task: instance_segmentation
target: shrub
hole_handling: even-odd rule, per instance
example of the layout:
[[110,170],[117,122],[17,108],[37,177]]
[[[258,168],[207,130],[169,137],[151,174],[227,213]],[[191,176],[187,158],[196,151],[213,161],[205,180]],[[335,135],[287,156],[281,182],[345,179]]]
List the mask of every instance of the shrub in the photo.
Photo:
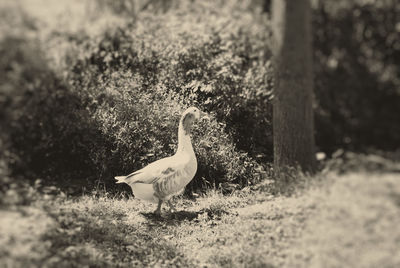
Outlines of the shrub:
[[[176,140],[177,123],[183,107],[194,105],[213,114],[215,122],[209,125],[204,125],[204,131],[198,131],[199,136],[203,137],[203,143],[196,144],[200,162],[197,178],[193,184],[199,185],[204,184],[216,185],[224,181],[233,181],[243,183],[258,180],[263,174],[260,164],[253,160],[263,161],[271,156],[270,98],[272,85],[270,74],[269,52],[265,44],[268,36],[268,25],[254,29],[250,28],[252,18],[249,13],[238,13],[221,22],[218,16],[211,11],[210,7],[198,3],[195,10],[192,6],[181,7],[185,10],[173,11],[156,17],[150,13],[146,13],[137,19],[136,24],[106,31],[98,40],[88,40],[79,53],[77,61],[70,70],[69,79],[73,85],[75,91],[87,104],[93,119],[101,125],[102,135],[111,140],[113,147],[111,156],[104,153],[96,154],[100,162],[107,163],[109,171],[115,169],[114,175],[129,172],[159,158],[172,154],[175,147],[171,140]],[[194,15],[198,13],[197,8],[209,13],[209,21],[199,24],[194,24]],[[188,28],[176,28],[177,21],[186,23]],[[244,21],[237,23],[238,16],[243,16]],[[102,156],[106,156],[109,161],[101,160]],[[209,149],[204,148],[201,144],[208,144]]]
[[[85,96],[93,101],[88,107],[95,107],[91,112],[95,121],[99,123],[102,135],[112,144],[112,149],[96,147],[92,154],[92,159],[100,166],[104,166],[108,180],[116,175],[126,174],[143,167],[147,164],[158,159],[173,154],[177,146],[177,128],[184,105],[176,94],[162,90],[160,85],[158,90],[153,92],[143,91],[141,87],[140,78],[129,71],[124,72],[120,70],[112,74],[109,80],[96,90],[85,90],[82,94],[103,92],[98,95]],[[241,185],[259,180],[263,174],[262,169],[257,170],[258,164],[244,153],[237,151],[230,135],[225,132],[225,126],[213,117],[210,123],[199,122],[194,128],[193,139],[194,146],[199,162],[199,167],[194,181],[190,187],[199,188],[212,185],[216,186],[225,181],[233,181]]]
[[[34,180],[38,177],[67,185],[87,185],[99,179],[113,186],[113,176],[127,173],[142,167],[150,162],[173,153],[176,147],[177,124],[181,113],[187,106],[196,106],[212,115],[210,124],[199,123],[194,132],[195,149],[200,163],[198,174],[191,187],[213,186],[228,181],[243,185],[265,176],[266,162],[272,160],[272,116],[271,101],[273,85],[268,14],[262,13],[261,1],[169,1],[158,13],[156,4],[144,11],[126,10],[134,1],[119,1],[97,0],[96,16],[90,15],[75,32],[69,27],[60,30],[47,25],[42,33],[36,21],[27,15],[6,16],[20,31],[12,31],[13,36],[2,35],[0,42],[0,126],[6,128],[10,154],[16,156],[10,166],[14,174],[23,172]],[[396,33],[395,24],[390,22],[399,6],[389,0],[385,5],[357,3],[333,5],[330,1],[318,4],[314,10],[314,35],[317,109],[316,114],[317,143],[322,151],[332,152],[338,147],[360,150],[366,145],[384,149],[393,149],[399,142],[396,114],[399,95],[395,88],[399,86],[397,61],[398,48],[392,34]],[[108,14],[105,18],[114,18],[122,14],[117,23],[107,27],[102,11]],[[102,25],[94,31],[89,25]]]
[[338,148],[365,152],[368,147],[377,148],[383,150],[394,150],[399,147],[400,142],[398,118],[400,97],[399,90],[400,84],[399,75],[400,71],[399,62],[400,48],[397,36],[396,15],[400,9],[399,1],[366,1],[360,0],[351,2],[347,1],[322,1],[315,7],[313,15],[314,25],[315,90],[318,103],[316,111],[316,120],[317,142],[321,149],[329,153],[333,152]]
[[97,147],[97,144],[107,144],[97,129],[96,123],[92,120],[83,103],[54,72],[49,69],[42,50],[37,42],[12,37],[3,39],[1,43],[0,57],[9,59],[1,67],[1,80],[6,82],[2,83],[1,92],[6,92],[3,107],[6,115],[1,122],[2,128],[7,129],[7,138],[11,154],[16,156],[17,161],[10,162],[14,174],[24,174],[28,177],[35,179],[39,176],[50,182],[57,182],[64,186],[74,185],[68,179],[78,179],[87,178],[90,182],[97,174],[96,167],[91,159],[91,148]]
[[[129,173],[144,166],[150,162],[173,153],[176,148],[178,119],[184,108],[193,105],[211,113],[212,121],[208,124],[200,123],[194,134],[194,145],[199,161],[198,173],[190,188],[200,188],[206,186],[219,186],[222,182],[229,181],[243,185],[259,180],[266,173],[251,155],[260,155],[259,160],[268,154],[270,140],[258,143],[266,146],[258,148],[252,137],[244,144],[243,133],[248,133],[249,137],[268,135],[270,129],[269,118],[264,113],[270,89],[265,87],[270,79],[265,71],[269,69],[268,53],[262,40],[268,33],[264,28],[252,29],[247,24],[252,18],[246,13],[244,23],[232,25],[231,34],[207,26],[220,27],[238,19],[239,14],[218,24],[210,22],[202,26],[203,33],[189,28],[168,36],[156,35],[166,31],[173,32],[176,22],[182,19],[191,27],[197,27],[190,15],[171,10],[171,14],[155,17],[152,13],[144,14],[137,24],[128,24],[122,27],[105,31],[96,38],[90,38],[79,32],[79,42],[74,42],[74,48],[65,52],[65,60],[71,63],[71,69],[65,69],[64,79],[51,68],[38,43],[23,39],[13,41],[7,38],[4,42],[4,54],[9,50],[14,52],[5,67],[5,79],[13,88],[20,87],[20,99],[9,101],[17,112],[9,117],[8,125],[13,151],[23,159],[14,165],[14,171],[29,171],[32,178],[40,177],[59,184],[83,186],[92,184],[98,179],[109,185],[114,185],[113,176]],[[211,12],[211,8],[200,4],[214,20],[219,17]],[[250,36],[243,36],[242,32],[248,32]],[[191,15],[198,11],[191,9]],[[260,41],[252,43],[251,38]],[[28,56],[17,57],[21,53]]]

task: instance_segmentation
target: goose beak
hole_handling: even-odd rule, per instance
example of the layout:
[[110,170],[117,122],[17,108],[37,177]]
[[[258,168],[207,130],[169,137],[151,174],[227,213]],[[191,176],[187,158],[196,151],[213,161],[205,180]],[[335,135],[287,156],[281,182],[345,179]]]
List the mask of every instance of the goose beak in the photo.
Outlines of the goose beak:
[[203,112],[200,112],[200,116],[201,120],[205,120],[210,121],[211,120],[207,113]]

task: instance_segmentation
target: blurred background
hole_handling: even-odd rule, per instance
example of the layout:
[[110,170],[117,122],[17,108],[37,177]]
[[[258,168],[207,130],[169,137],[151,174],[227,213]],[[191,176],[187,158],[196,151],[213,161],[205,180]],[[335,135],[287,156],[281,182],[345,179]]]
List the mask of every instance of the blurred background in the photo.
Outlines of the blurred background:
[[[113,177],[131,172],[153,161],[173,153],[177,145],[177,126],[180,114],[188,106],[197,106],[211,115],[211,123],[200,123],[193,133],[194,147],[199,160],[199,171],[189,187],[190,191],[212,187],[241,187],[253,184],[270,175],[272,156],[272,101],[274,88],[271,56],[270,1],[256,0],[209,0],[204,1],[164,0],[26,0],[12,1],[2,0],[0,5],[0,178],[2,195],[19,183],[54,185],[72,194],[99,188],[110,191],[127,189],[115,185]],[[325,160],[339,157],[346,152],[381,155],[395,160],[400,159],[400,3],[395,0],[315,0],[312,7],[314,59],[316,140],[318,152],[324,152]]]

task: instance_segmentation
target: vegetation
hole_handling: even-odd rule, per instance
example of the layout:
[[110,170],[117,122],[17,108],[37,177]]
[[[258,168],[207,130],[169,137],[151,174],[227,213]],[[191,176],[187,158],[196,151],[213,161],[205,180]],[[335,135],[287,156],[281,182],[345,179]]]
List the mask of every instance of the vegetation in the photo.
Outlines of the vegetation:
[[[272,102],[274,95],[274,64],[271,60],[271,38],[269,1],[251,0],[188,1],[180,0],[99,0],[81,1],[22,0],[0,2],[0,186],[0,267],[105,267],[180,266],[187,267],[397,267],[400,263],[397,251],[400,234],[397,227],[399,220],[399,147],[400,79],[398,1],[343,0],[312,1],[315,102],[315,130],[320,172],[312,177],[289,170],[278,180],[273,175]],[[210,114],[210,123],[200,122],[194,129],[193,140],[200,167],[185,196],[176,200],[178,213],[163,212],[163,218],[157,218],[150,213],[154,208],[133,198],[126,187],[114,183],[113,176],[130,172],[173,152],[176,147],[178,117],[185,108],[193,105]]]
[[[1,126],[8,131],[2,134],[3,145],[9,156],[5,160],[13,177],[21,176],[33,181],[39,178],[45,183],[58,185],[65,188],[75,187],[71,192],[91,189],[100,183],[109,189],[115,188],[113,177],[139,168],[154,160],[172,153],[176,146],[177,121],[180,113],[185,107],[194,105],[211,114],[212,120],[210,124],[198,126],[194,137],[195,147],[200,166],[195,179],[188,189],[193,190],[212,186],[235,185],[243,187],[269,177],[272,158],[272,112],[271,105],[273,82],[270,42],[271,33],[268,10],[257,1],[170,1],[162,7],[154,0],[148,7],[142,1],[93,1],[89,3],[67,2],[57,5],[45,0],[33,3],[28,1],[20,5],[4,2],[1,9],[4,21],[0,43],[1,67]],[[395,41],[389,38],[398,30],[388,22],[399,5],[388,1],[378,9],[385,15],[381,33],[370,27],[367,15],[373,5],[361,2],[335,4],[326,0],[314,6],[315,89],[317,98],[316,119],[317,151],[323,151],[329,156],[338,149],[349,149],[368,153],[370,149],[394,150],[399,143],[396,117],[398,94],[396,90],[398,67],[393,60],[398,52]],[[350,43],[342,41],[343,35],[349,36]],[[365,29],[365,33],[356,35],[360,28]],[[390,47],[376,45],[383,42]],[[362,49],[354,49],[362,44]]]
[[16,206],[11,210],[2,211],[0,235],[1,239],[0,248],[2,263],[11,267],[69,267],[82,266],[105,267],[158,266],[164,267],[177,266],[205,267],[335,267],[339,266],[354,267],[397,267],[400,263],[398,251],[400,193],[398,175],[390,174],[351,173],[344,176],[327,173],[303,186],[303,190],[290,197],[268,195],[262,185],[226,196],[215,190],[195,200],[177,199],[178,212],[172,213],[165,211],[162,219],[152,216],[152,207],[134,199],[122,199],[103,194],[85,196],[72,199],[59,195],[45,194],[28,206]]
[[[196,188],[228,182],[232,182],[243,186],[257,181],[265,175],[267,166],[261,164],[267,157],[270,132],[268,94],[268,84],[269,76],[265,45],[268,35],[267,24],[253,27],[260,18],[253,18],[250,12],[237,11],[221,21],[219,14],[214,14],[212,4],[196,3],[192,5],[183,4],[179,10],[172,10],[165,14],[143,13],[134,21],[127,19],[123,26],[103,29],[94,39],[83,32],[63,33],[56,40],[65,46],[50,53],[50,59],[45,58],[43,40],[34,41],[22,38],[6,37],[3,41],[3,54],[7,54],[12,65],[4,65],[5,79],[13,89],[22,83],[19,94],[14,91],[6,95],[8,107],[4,109],[13,115],[5,119],[12,145],[10,151],[24,161],[16,161],[13,170],[28,171],[48,181],[87,180],[84,185],[90,185],[99,180],[109,187],[114,187],[113,176],[130,172],[173,152],[176,146],[177,121],[184,106],[195,105],[211,114],[213,119],[210,124],[198,126],[195,136],[195,148],[201,165],[192,186]],[[208,21],[199,26],[195,22],[205,13],[210,15]],[[236,9],[232,7],[225,8],[220,3],[223,13]],[[186,23],[187,27],[177,27],[178,21]],[[47,38],[55,42],[52,32]],[[17,70],[23,73],[15,78]],[[262,124],[266,126],[262,128],[253,127]],[[21,97],[13,100],[13,94]],[[27,58],[19,55],[29,54]]]

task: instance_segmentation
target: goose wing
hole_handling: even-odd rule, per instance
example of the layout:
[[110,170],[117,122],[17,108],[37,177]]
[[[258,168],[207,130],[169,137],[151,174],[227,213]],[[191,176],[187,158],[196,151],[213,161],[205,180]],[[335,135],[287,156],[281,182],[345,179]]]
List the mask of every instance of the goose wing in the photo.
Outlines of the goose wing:
[[182,171],[187,163],[187,161],[181,161],[181,159],[177,159],[173,156],[162,159],[156,161],[139,170],[136,171],[126,176],[116,177],[119,182],[124,182],[131,185],[132,184],[139,183],[152,184],[160,180],[167,178],[174,178],[178,176]]

